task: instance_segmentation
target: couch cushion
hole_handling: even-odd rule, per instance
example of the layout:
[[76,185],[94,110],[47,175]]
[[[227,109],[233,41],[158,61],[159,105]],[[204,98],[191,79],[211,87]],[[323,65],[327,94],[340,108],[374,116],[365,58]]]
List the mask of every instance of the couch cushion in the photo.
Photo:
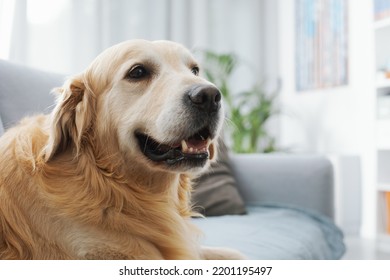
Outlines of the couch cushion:
[[236,216],[211,217],[203,219],[193,219],[193,221],[203,232],[205,238],[202,243],[207,246],[228,247],[236,249],[245,255],[250,259],[278,259],[282,260],[303,259],[340,259],[345,251],[345,246],[343,242],[343,234],[334,224],[331,220],[318,214],[308,212],[304,210],[287,206],[275,205],[266,205],[255,207],[247,207],[248,215]]
[[235,179],[234,179],[230,165],[230,160],[227,149],[222,140],[220,140],[219,147],[218,161],[212,164],[209,170],[194,182],[195,183],[193,196],[194,210],[206,216],[214,216],[238,214],[245,214],[246,212],[245,206],[242,198],[238,190]]
[[45,112],[49,112],[54,102],[54,96],[49,92],[55,87],[63,86],[64,76],[45,72],[32,69],[2,60],[0,60],[0,115],[5,129],[17,123],[24,116]]

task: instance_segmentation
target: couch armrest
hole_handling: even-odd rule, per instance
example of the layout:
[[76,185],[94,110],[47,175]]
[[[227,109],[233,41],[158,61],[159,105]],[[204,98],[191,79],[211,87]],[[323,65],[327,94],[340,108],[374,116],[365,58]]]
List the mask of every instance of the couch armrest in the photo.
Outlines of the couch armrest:
[[333,168],[331,162],[326,158],[322,156],[280,155],[248,154],[231,154],[231,160],[232,168],[241,193],[247,205],[254,205],[264,203],[280,203],[292,205],[311,210],[324,214],[329,217],[333,218],[334,212],[333,185]]

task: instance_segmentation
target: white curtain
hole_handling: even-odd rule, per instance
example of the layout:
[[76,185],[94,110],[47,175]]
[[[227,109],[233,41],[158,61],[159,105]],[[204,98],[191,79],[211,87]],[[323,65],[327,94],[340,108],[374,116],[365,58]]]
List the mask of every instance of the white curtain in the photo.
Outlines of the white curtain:
[[162,39],[177,41],[192,49],[210,49],[220,52],[234,52],[239,56],[249,65],[241,77],[239,83],[243,84],[259,78],[262,74],[263,52],[262,48],[263,12],[264,0],[104,0],[0,0],[0,38],[1,42],[0,57],[45,70],[68,74],[81,71],[104,49],[118,42],[135,38],[142,38],[151,40]]
[[[107,47],[122,41],[137,38],[153,40],[162,39],[177,41],[194,50],[207,49],[222,53],[227,52],[235,53],[240,59],[241,63],[230,81],[230,88],[234,94],[249,89],[255,84],[264,81],[270,82],[270,89],[274,89],[278,77],[277,22],[277,0],[0,0],[0,59],[5,59],[44,70],[70,75],[83,71],[96,56]],[[273,124],[272,128],[276,131],[278,126]]]

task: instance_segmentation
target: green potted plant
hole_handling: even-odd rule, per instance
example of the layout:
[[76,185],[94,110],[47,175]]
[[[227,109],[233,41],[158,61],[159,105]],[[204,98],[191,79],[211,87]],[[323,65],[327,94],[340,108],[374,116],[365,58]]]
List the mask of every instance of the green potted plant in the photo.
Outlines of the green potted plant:
[[237,153],[252,153],[259,152],[268,153],[276,151],[275,140],[268,132],[266,128],[266,124],[272,116],[278,113],[275,107],[275,100],[277,95],[277,91],[273,93],[266,93],[259,84],[255,84],[249,89],[243,92],[233,93],[229,86],[229,81],[239,62],[237,56],[233,54],[220,54],[210,51],[202,52],[204,60],[204,72],[207,78],[219,88],[224,98],[227,111],[228,124],[226,133],[231,141],[227,141],[231,149]]

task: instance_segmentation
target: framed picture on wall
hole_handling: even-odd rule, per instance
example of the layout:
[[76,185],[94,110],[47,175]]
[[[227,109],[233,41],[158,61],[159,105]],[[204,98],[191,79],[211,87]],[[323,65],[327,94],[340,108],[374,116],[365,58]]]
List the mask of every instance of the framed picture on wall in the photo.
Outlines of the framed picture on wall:
[[296,37],[295,47],[296,87],[297,91],[303,91],[312,90],[348,85],[348,0],[295,0],[295,27]]
[[390,0],[374,0],[374,19],[377,21],[390,18]]

